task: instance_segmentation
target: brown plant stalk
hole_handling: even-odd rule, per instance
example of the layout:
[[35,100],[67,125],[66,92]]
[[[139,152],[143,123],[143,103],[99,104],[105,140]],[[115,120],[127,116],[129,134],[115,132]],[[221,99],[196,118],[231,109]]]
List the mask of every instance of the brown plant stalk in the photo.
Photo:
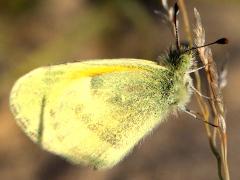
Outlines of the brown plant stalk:
[[[228,166],[227,157],[227,138],[225,118],[225,114],[223,100],[221,94],[221,88],[219,87],[217,70],[212,55],[211,50],[210,47],[198,48],[199,57],[203,64],[208,64],[205,68],[208,86],[210,94],[209,107],[204,100],[200,95],[196,94],[197,101],[202,112],[204,120],[209,122],[210,116],[209,112],[213,111],[214,123],[220,127],[211,129],[207,123],[205,127],[209,141],[210,146],[213,153],[217,160],[218,168],[218,174],[220,180],[230,180],[229,170]],[[195,16],[196,20],[196,26],[194,32],[195,36],[195,43],[198,47],[205,44],[205,32],[203,27],[202,27],[200,15],[196,9],[194,9]],[[193,40],[190,28],[188,15],[186,10],[185,1],[183,0],[179,0],[178,2],[183,15],[183,19],[185,27],[185,31],[187,35],[191,48]],[[201,79],[198,72],[195,73],[196,80],[197,90],[201,92]],[[220,149],[217,145],[217,139],[220,144]]]
[[[219,85],[219,80],[217,70],[212,55],[210,47],[204,47],[200,48],[197,48],[200,59],[205,66],[205,74],[207,81],[207,86],[209,90],[210,99],[207,103],[204,98],[197,93],[194,93],[203,116],[203,120],[207,122],[213,121],[213,123],[219,127],[215,128],[209,126],[209,124],[205,123],[205,127],[211,150],[217,160],[218,174],[220,180],[230,180],[227,158],[227,138],[225,118],[225,113],[224,108],[223,99],[221,95],[221,82]],[[202,25],[200,15],[196,9],[194,9],[196,23],[193,34],[195,35],[194,40],[195,45],[200,46],[205,45],[205,31]],[[183,16],[184,25],[184,29],[191,47],[193,47],[193,39],[188,16],[184,0],[179,0],[178,3],[180,7],[181,12]],[[161,0],[165,13],[160,13],[171,26],[174,30],[174,13],[173,7],[169,6],[167,0]],[[195,73],[196,83],[196,88],[201,94],[202,90],[201,79],[199,74],[197,70]],[[224,79],[222,84],[226,85],[226,79]]]

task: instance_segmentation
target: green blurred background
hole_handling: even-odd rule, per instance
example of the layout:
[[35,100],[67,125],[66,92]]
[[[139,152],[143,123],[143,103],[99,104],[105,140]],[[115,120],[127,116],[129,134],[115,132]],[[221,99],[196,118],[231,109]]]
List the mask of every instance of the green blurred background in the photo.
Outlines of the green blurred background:
[[[8,98],[11,87],[18,78],[36,67],[85,59],[115,58],[126,57],[130,58],[153,59],[165,52],[170,45],[175,42],[168,26],[162,22],[160,17],[154,14],[153,10],[160,9],[160,0],[101,0],[0,0],[0,179],[5,180],[17,179],[22,180],[81,180],[93,179],[100,180],[119,180],[123,179],[140,180],[156,179],[173,180],[192,179],[196,180],[209,179],[217,179],[216,161],[210,150],[203,123],[197,122],[183,113],[177,119],[174,115],[168,118],[168,122],[155,129],[153,133],[147,137],[119,164],[110,170],[96,171],[85,167],[72,165],[58,157],[44,151],[30,141],[17,126],[9,110]],[[186,6],[193,24],[193,8],[197,7],[200,12],[205,29],[207,42],[211,41],[224,36],[230,38],[230,44],[226,46],[213,46],[214,59],[219,66],[227,59],[229,67],[228,84],[223,93],[227,109],[227,118],[229,145],[229,162],[232,179],[240,179],[240,145],[239,124],[240,100],[238,96],[240,88],[240,73],[239,69],[240,47],[240,1],[230,1],[216,0],[212,1],[202,0],[186,0]],[[197,111],[194,97],[189,107]],[[185,36],[181,29],[181,40],[186,40]]]

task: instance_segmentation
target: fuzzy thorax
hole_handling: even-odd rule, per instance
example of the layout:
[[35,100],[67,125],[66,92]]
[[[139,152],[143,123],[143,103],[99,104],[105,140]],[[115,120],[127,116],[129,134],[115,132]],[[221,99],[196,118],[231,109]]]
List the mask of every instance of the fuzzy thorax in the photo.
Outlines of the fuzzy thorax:
[[188,51],[187,52],[185,48],[181,48],[181,51],[170,49],[169,53],[164,57],[162,58],[163,60],[163,65],[173,74],[174,84],[172,91],[174,92],[175,100],[176,105],[180,108],[184,107],[189,101],[191,96],[191,91],[190,87],[192,83],[191,77],[190,76],[188,72],[191,68],[193,63],[193,56],[192,52]]
[[168,54],[163,58],[162,57],[164,66],[168,68],[170,70],[174,72],[176,72],[176,70],[179,74],[183,74],[183,75],[191,68],[193,60],[193,57],[192,52],[188,51],[187,53],[185,48],[181,48],[181,50],[180,51],[176,50],[170,49]]

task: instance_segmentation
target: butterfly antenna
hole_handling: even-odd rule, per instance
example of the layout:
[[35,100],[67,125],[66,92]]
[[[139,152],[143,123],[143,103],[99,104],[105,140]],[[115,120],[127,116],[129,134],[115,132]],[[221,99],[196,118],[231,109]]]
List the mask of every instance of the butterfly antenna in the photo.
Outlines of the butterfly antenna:
[[176,47],[179,52],[180,52],[180,42],[179,37],[178,26],[178,22],[177,17],[179,13],[179,8],[177,3],[175,3],[174,8],[174,18],[173,16],[174,20],[173,18],[174,22],[175,31],[176,41]]
[[229,42],[230,41],[226,38],[221,38],[215,41],[201,46],[193,47],[189,49],[188,48],[185,52],[191,51],[196,49],[208,46],[215,44],[228,44]]

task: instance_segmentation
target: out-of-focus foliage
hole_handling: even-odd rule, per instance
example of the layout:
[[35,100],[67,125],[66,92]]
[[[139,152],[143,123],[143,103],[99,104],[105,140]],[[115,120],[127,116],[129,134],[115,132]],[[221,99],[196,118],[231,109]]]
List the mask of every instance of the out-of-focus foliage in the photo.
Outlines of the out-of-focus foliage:
[[0,10],[1,14],[5,14],[7,16],[12,16],[12,17],[27,13],[29,11],[34,11],[37,6],[38,6],[41,1],[39,0],[6,0],[1,0],[0,3]]

